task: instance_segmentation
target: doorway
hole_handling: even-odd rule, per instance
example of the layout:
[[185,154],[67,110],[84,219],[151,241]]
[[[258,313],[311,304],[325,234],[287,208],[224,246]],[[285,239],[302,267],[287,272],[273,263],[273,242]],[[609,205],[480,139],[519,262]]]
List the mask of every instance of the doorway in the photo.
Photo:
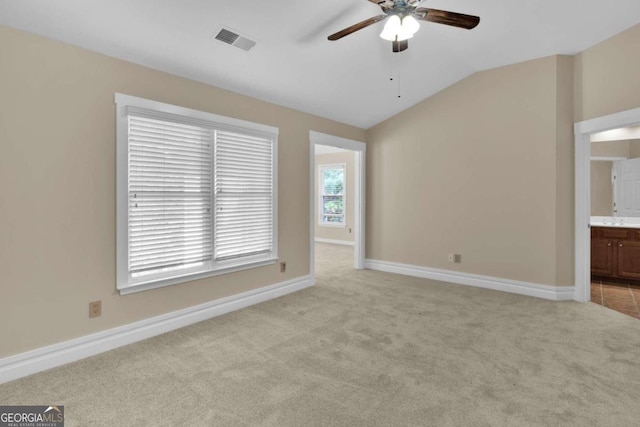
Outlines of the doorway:
[[[310,274],[315,278],[315,245],[317,236],[319,242],[327,244],[347,245],[353,248],[353,269],[364,269],[364,252],[365,236],[364,229],[365,207],[365,165],[366,145],[362,142],[347,139],[317,132],[310,131]],[[316,147],[332,161],[326,161],[322,169],[316,166]],[[340,177],[349,178],[353,181],[343,187],[339,188]],[[350,154],[352,161],[336,160],[341,153]],[[327,179],[326,185],[327,191],[320,191],[320,181]],[[325,230],[329,232],[324,236],[318,237],[317,230]]]
[[591,299],[591,139],[594,134],[615,130],[626,131],[640,124],[640,108],[638,108],[606,116],[579,122],[574,125],[575,143],[575,278],[576,282],[575,291],[575,300],[588,303]]
[[629,131],[635,128],[629,128],[592,134],[590,146],[591,152],[590,171],[590,219],[591,231],[590,244],[591,302],[636,318],[640,317],[640,246],[640,126],[635,133]]

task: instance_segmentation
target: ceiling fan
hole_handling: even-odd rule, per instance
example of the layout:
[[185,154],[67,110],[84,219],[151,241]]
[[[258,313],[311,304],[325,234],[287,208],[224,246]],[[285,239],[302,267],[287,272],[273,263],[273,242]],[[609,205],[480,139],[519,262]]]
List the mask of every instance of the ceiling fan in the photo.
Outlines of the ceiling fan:
[[478,25],[480,17],[441,10],[418,7],[421,0],[367,0],[380,6],[384,14],[367,19],[344,29],[329,36],[327,40],[334,41],[381,21],[389,19],[379,37],[391,41],[393,52],[400,52],[408,49],[408,39],[412,37],[420,27],[419,20],[437,23],[465,29],[473,29]]

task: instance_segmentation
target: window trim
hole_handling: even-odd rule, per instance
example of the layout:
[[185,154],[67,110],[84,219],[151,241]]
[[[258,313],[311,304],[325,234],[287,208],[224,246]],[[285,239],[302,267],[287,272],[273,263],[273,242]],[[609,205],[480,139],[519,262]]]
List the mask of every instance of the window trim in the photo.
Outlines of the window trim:
[[[116,289],[123,295],[172,285],[276,263],[278,259],[278,140],[279,128],[223,116],[119,93],[115,93],[116,117]],[[182,272],[163,278],[156,277],[152,279],[131,281],[129,277],[128,266],[128,181],[129,177],[128,164],[128,122],[126,118],[126,107],[140,108],[164,114],[177,115],[200,121],[205,121],[225,130],[264,135],[273,137],[273,245],[270,257],[248,257],[238,262],[218,262],[218,265],[212,264],[212,269],[205,271],[199,270]]]
[[[318,225],[323,227],[342,228],[346,228],[347,216],[347,184],[346,186],[347,178],[347,170],[346,163],[335,163],[331,164],[324,164],[318,165],[318,181],[319,185],[318,192]],[[342,168],[344,172],[343,177],[343,191],[342,195],[343,199],[343,217],[344,219],[342,223],[332,223],[323,221],[324,212],[323,211],[324,179],[323,170],[328,169],[337,169]]]

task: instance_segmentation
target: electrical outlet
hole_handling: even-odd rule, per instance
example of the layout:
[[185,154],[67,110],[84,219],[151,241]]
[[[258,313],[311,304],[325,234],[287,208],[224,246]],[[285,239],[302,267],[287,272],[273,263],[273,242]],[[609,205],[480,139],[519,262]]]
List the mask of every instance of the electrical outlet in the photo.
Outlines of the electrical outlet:
[[92,318],[97,317],[101,315],[101,301],[95,301],[89,303],[89,317]]
[[286,273],[286,262],[281,262],[280,265],[280,272],[284,273],[285,271]]
[[448,261],[450,262],[457,263],[461,263],[461,254],[448,254]]

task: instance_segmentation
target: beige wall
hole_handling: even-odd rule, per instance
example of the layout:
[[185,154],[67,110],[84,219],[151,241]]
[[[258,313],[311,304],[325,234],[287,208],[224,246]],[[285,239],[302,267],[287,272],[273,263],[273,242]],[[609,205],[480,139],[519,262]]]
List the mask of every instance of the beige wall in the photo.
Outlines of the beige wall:
[[637,25],[579,54],[574,57],[575,88],[574,99],[574,117],[576,121],[586,120],[626,110],[640,107],[640,85],[637,80],[640,73],[640,25]]
[[[308,198],[308,130],[313,130],[364,141],[365,131],[0,26],[0,198],[0,357],[80,336],[306,274],[308,270],[308,250]],[[367,131],[367,257],[552,285],[570,285],[573,281],[573,149],[570,125],[573,120],[584,120],[640,106],[640,54],[640,24],[572,58],[556,56],[479,72]],[[281,274],[271,266],[122,297],[115,292],[115,180],[114,91],[280,127],[279,210],[279,247],[281,259],[288,261],[288,273]],[[103,317],[87,319],[87,302],[102,299]],[[462,253],[462,264],[447,263],[449,252]]]
[[631,159],[640,157],[640,139],[636,139],[634,140],[630,140],[629,143],[629,158]]
[[575,237],[574,226],[575,221],[574,200],[574,152],[573,91],[574,85],[573,58],[569,56],[556,56],[556,72],[555,93],[556,105],[555,111],[556,117],[555,158],[555,232],[556,238],[555,247],[556,251],[555,266],[556,275],[554,284],[574,286],[574,241]]
[[[367,258],[376,259],[552,285],[570,285],[572,280],[572,230],[559,229],[572,222],[572,198],[567,193],[572,185],[571,110],[573,79],[570,57],[550,57],[477,73],[466,79],[367,131]],[[447,253],[462,253],[461,265],[447,262]]]
[[[477,73],[367,131],[367,258],[378,259],[552,285],[573,285],[574,181],[573,122],[640,107],[640,57],[637,53],[640,45],[640,24],[573,57],[561,56],[545,58]],[[462,253],[462,264],[448,264],[446,255],[451,252]],[[402,191],[409,186],[418,189],[417,194]]]
[[611,172],[613,163],[609,161],[591,161],[591,216],[613,216],[613,187],[611,181]]
[[355,165],[355,152],[339,152],[335,153],[319,154],[315,156],[315,166],[317,181],[315,200],[318,201],[321,189],[321,185],[318,168],[320,165],[333,164],[340,164],[344,163],[346,168],[346,175],[345,182],[346,198],[345,227],[335,227],[319,225],[319,209],[318,204],[315,214],[315,237],[318,238],[336,240],[353,242],[354,199]]
[[630,154],[630,141],[626,140],[621,141],[615,141],[593,142],[591,144],[591,157],[614,157],[629,158]]
[[[0,204],[0,357],[9,355],[125,324],[307,274],[309,270],[309,131],[313,130],[356,140],[365,140],[363,130],[292,110],[5,27],[0,27]],[[279,127],[279,256],[288,263],[287,273],[281,273],[274,265],[120,297],[115,289],[115,92],[123,93]],[[100,318],[88,319],[88,302],[102,299],[104,312]]]
[[634,140],[623,140],[615,141],[593,142],[591,144],[591,157],[614,157],[627,158],[631,159],[640,157],[640,139],[636,139]]

